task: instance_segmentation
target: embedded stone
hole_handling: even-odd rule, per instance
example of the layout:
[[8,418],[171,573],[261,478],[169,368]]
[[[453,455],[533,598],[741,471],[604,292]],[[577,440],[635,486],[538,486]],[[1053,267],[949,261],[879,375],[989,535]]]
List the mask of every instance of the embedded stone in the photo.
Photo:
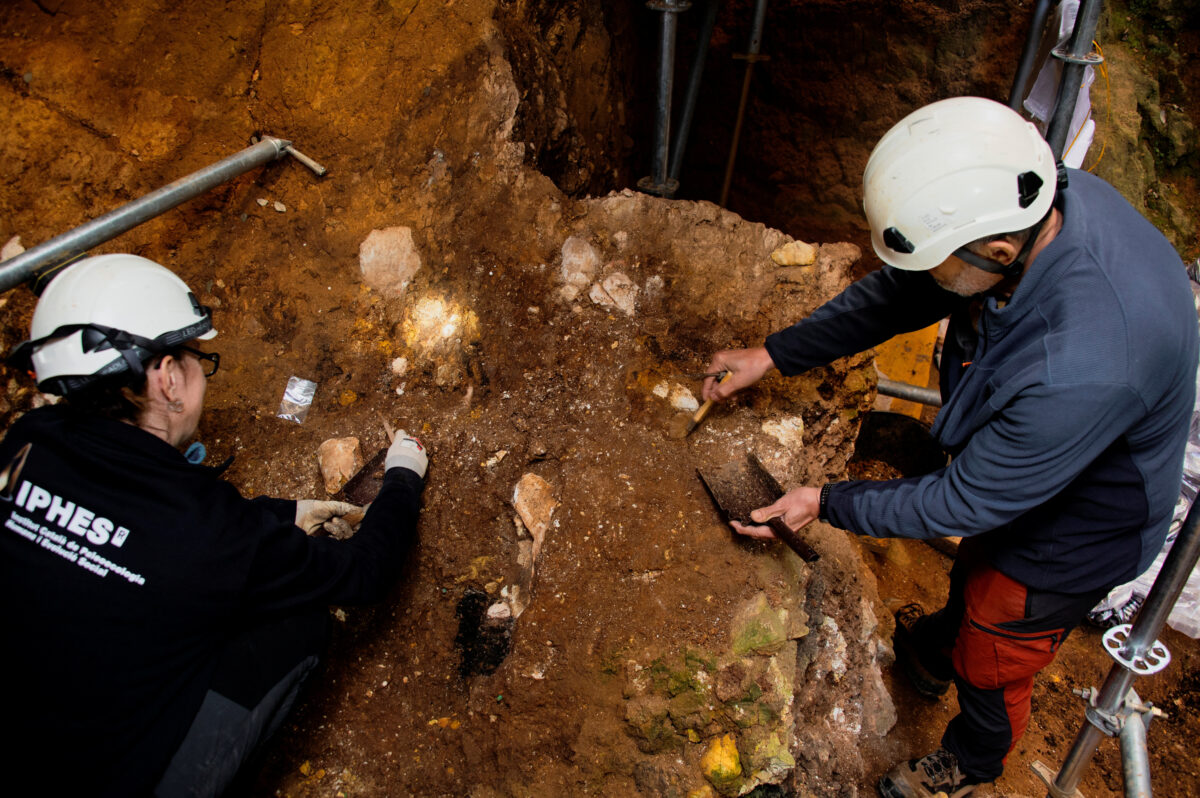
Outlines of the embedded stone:
[[796,416],[763,422],[761,428],[763,432],[778,440],[781,445],[792,452],[798,452],[803,446],[804,423],[801,417]]
[[0,261],[5,261],[17,256],[26,250],[21,243],[21,237],[18,235],[14,235],[5,243],[0,251]]
[[531,535],[533,543],[530,553],[531,561],[537,561],[546,532],[550,525],[553,512],[558,503],[554,496],[553,487],[545,480],[533,473],[526,473],[521,478],[514,491],[512,502],[525,528]]
[[768,602],[765,594],[760,592],[743,606],[735,618],[733,625],[733,651],[736,655],[757,654],[770,654],[779,650],[789,638],[788,624],[783,614],[773,609]]
[[579,293],[592,282],[600,267],[600,258],[589,242],[579,236],[571,236],[563,244],[561,250],[562,261],[561,274],[564,284],[560,295],[567,301],[573,301]]
[[668,400],[672,407],[679,411],[693,412],[697,411],[700,405],[696,398],[689,389],[681,385],[675,384],[670,387]]
[[415,245],[411,228],[404,226],[397,226],[372,231],[359,246],[359,263],[364,283],[381,293],[401,297],[423,263]]
[[608,275],[600,284],[604,292],[610,299],[613,305],[628,316],[632,316],[636,310],[639,288],[636,283],[623,272],[617,271]]
[[706,779],[723,795],[735,795],[742,780],[742,769],[739,754],[733,734],[727,734],[711,741],[700,762],[702,772]]
[[815,263],[817,251],[813,246],[801,241],[792,241],[775,249],[770,256],[773,262],[780,266],[803,266]]
[[318,461],[326,491],[331,495],[337,493],[346,483],[364,464],[359,438],[354,437],[327,439],[318,448]]

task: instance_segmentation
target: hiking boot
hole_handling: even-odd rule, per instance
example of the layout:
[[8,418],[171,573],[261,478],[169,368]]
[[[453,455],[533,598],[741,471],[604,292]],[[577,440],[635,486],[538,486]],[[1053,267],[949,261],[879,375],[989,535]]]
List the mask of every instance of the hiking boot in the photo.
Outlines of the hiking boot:
[[897,659],[916,691],[927,698],[939,699],[946,693],[950,685],[950,680],[941,678],[933,674],[921,661],[919,649],[913,635],[913,627],[925,614],[923,609],[919,604],[913,603],[901,607],[895,614],[896,624],[893,640],[893,646]]
[[934,798],[943,794],[947,798],[963,798],[972,794],[979,783],[961,772],[955,755],[941,748],[924,757],[899,764],[879,780],[877,788],[881,798]]

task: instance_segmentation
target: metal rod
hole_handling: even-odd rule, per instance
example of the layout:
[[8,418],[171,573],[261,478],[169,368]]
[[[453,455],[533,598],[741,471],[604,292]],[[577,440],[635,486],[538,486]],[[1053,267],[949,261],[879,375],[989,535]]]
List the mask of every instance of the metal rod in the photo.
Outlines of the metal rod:
[[1066,48],[1056,48],[1053,52],[1054,56],[1064,61],[1055,108],[1047,130],[1046,138],[1056,158],[1061,159],[1065,150],[1066,140],[1074,113],[1086,66],[1098,59],[1091,57],[1092,45],[1102,4],[1101,0],[1083,0],[1077,14],[1072,36]]
[[1119,737],[1126,798],[1151,798],[1152,792],[1147,747],[1147,729],[1141,713],[1131,712],[1126,718]]
[[282,156],[291,142],[265,136],[261,141],[208,167],[192,173],[138,199],[32,248],[0,265],[0,292],[15,287],[44,269],[56,265],[115,237],[179,205],[244,172]]
[[677,181],[679,176],[693,120],[701,82],[719,6],[720,0],[707,0],[697,39],[697,47],[692,60],[682,109],[678,126],[670,150],[668,177]]
[[[1200,500],[1191,506],[1180,531],[1146,599],[1133,624],[1121,653],[1129,659],[1139,657],[1151,648],[1200,556]],[[1054,782],[1050,796],[1073,794],[1104,733],[1089,721],[1084,723]],[[1120,711],[1135,677],[1133,672],[1117,661],[1110,670],[1096,700],[1096,710],[1113,716]]]
[[1037,0],[1032,14],[1030,26],[1011,89],[1008,106],[1019,113],[1023,103],[1025,86],[1032,71],[1044,33],[1046,23],[1052,4],[1052,0]]
[[677,29],[677,15],[690,7],[690,0],[648,0],[647,7],[662,11],[660,34],[660,59],[658,73],[657,97],[651,174],[638,182],[638,188],[645,192],[661,196],[671,196],[677,188],[677,182],[668,177],[668,158],[670,131],[671,102],[673,90],[674,69]]
[[319,177],[325,175],[327,171],[325,167],[310,157],[302,153],[289,144],[285,149],[286,153],[295,158],[312,171]]
[[670,11],[664,10],[662,14],[659,74],[655,128],[655,145],[653,154],[651,175],[659,185],[665,184],[667,173],[670,124],[670,110],[673,87],[675,46],[677,31],[677,16]]
[[748,53],[745,57],[747,62],[738,109],[720,196],[718,204],[723,207],[726,205],[730,188],[749,95],[754,65],[759,59],[766,10],[767,0],[756,0],[756,4]]
[[878,393],[892,397],[936,407],[942,407],[942,400],[939,390],[927,388],[891,380],[883,377],[879,377],[877,387]]

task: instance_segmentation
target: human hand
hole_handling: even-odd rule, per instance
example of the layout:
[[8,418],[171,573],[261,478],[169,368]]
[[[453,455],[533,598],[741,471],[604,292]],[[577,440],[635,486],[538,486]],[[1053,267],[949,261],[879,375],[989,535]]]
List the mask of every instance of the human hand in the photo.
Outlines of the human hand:
[[[786,493],[771,505],[754,510],[751,514],[751,520],[761,525],[773,518],[779,518],[788,529],[795,533],[818,518],[820,507],[820,489],[811,487],[798,487]],[[730,526],[740,534],[751,537],[776,540],[779,536],[768,526],[744,525],[736,521],[731,521]]]
[[729,372],[729,378],[722,381],[715,377],[706,378],[702,387],[702,398],[706,401],[722,401],[759,380],[769,371],[776,367],[765,347],[756,348],[718,351],[711,359],[706,371],[712,373]]
[[385,471],[394,467],[401,467],[409,469],[422,478],[426,475],[428,463],[428,458],[425,448],[417,438],[410,436],[403,430],[397,430],[385,457]]
[[337,538],[348,537],[346,530],[362,521],[363,510],[356,505],[344,502],[305,499],[296,501],[295,525],[304,530],[306,534],[312,535],[324,529]]

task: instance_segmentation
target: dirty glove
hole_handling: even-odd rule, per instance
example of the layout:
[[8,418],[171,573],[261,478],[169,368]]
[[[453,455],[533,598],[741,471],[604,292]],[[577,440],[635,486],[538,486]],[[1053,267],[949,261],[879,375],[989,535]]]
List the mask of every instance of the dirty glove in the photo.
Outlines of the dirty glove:
[[297,500],[296,505],[295,525],[301,528],[307,534],[312,535],[322,530],[329,522],[349,516],[344,523],[335,525],[339,530],[345,524],[353,524],[361,521],[362,510],[355,505],[345,502],[313,500]]
[[428,460],[425,448],[417,438],[409,436],[404,430],[397,430],[394,438],[387,452],[385,463],[385,471],[394,467],[401,467],[406,468],[414,472],[423,479],[427,470]]

